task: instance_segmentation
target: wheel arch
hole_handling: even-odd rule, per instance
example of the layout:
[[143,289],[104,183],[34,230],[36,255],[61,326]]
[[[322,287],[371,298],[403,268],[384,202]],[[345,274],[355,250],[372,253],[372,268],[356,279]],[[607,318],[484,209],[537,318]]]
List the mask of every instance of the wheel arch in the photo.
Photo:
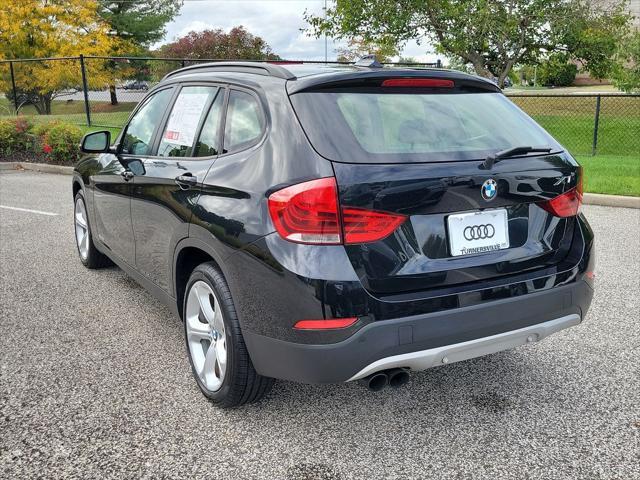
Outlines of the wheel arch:
[[176,246],[174,254],[173,269],[173,290],[175,294],[176,305],[179,317],[183,321],[183,313],[182,309],[186,287],[189,278],[194,269],[199,265],[206,262],[213,262],[226,278],[224,270],[222,267],[222,260],[219,254],[209,245],[195,238],[189,237],[180,241]]
[[74,199],[79,191],[83,189],[82,183],[81,179],[78,176],[74,175],[72,182],[72,194]]

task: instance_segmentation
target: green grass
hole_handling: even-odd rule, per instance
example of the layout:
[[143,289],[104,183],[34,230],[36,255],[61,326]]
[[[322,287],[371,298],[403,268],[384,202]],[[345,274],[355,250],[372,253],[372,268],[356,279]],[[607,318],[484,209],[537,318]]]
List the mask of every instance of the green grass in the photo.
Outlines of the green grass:
[[585,156],[580,155],[575,157],[583,167],[585,175],[585,191],[593,193],[599,193],[617,195],[640,196],[640,157],[611,155]]
[[506,90],[505,93],[519,93],[523,92],[537,94],[565,94],[588,93],[623,93],[612,85],[604,85],[573,86],[563,87],[529,86],[516,85]]
[[[30,117],[34,123],[44,123],[52,121],[63,121],[81,126],[85,126],[87,122],[86,115],[84,109],[84,102],[80,100],[74,100],[69,102],[65,101],[54,101],[52,104],[52,115],[39,115],[33,106],[27,106],[22,108],[20,112],[24,115]],[[122,102],[114,106],[107,102],[92,101],[90,104],[92,125],[111,127],[117,129],[126,122],[130,113],[136,106],[136,102]],[[0,118],[5,117],[12,117],[12,110],[8,100],[5,98],[0,98]]]
[[[573,96],[553,97],[544,97],[526,96],[524,97],[511,97],[511,100],[537,121],[562,144],[575,155],[590,155],[592,151],[596,97],[577,97]],[[640,156],[640,97],[603,97],[601,103],[596,154],[601,155]]]
[[110,132],[112,141],[116,138],[119,133],[121,129],[120,128],[106,127],[93,126],[89,127],[85,125],[78,125],[79,127],[85,134],[91,132],[98,131],[102,131],[106,130]]

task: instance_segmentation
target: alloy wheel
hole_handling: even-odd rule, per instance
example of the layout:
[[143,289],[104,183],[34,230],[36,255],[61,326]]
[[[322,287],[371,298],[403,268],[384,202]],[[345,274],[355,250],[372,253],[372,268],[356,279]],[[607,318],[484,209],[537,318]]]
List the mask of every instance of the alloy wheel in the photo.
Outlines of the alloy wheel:
[[227,364],[226,334],[220,302],[211,287],[203,281],[198,280],[192,285],[188,293],[185,318],[186,333],[189,352],[196,373],[206,389],[213,392],[219,390],[224,380]]
[[75,235],[79,253],[82,259],[85,260],[88,258],[89,248],[89,232],[86,209],[83,199],[78,197],[75,204],[74,220],[75,226]]

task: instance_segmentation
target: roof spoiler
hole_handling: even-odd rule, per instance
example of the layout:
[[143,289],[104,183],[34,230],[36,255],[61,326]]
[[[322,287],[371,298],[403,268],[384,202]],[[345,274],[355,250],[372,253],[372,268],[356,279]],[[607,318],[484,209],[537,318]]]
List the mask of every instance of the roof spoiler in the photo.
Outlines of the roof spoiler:
[[371,67],[347,71],[330,75],[318,75],[306,77],[300,77],[294,81],[287,82],[287,90],[290,95],[304,91],[315,91],[350,88],[377,88],[383,86],[383,82],[387,81],[387,86],[392,87],[390,79],[397,81],[402,80],[406,82],[405,88],[411,86],[411,79],[422,79],[443,80],[447,81],[447,90],[453,93],[491,92],[502,93],[501,89],[489,80],[453,70],[435,69],[392,69]]

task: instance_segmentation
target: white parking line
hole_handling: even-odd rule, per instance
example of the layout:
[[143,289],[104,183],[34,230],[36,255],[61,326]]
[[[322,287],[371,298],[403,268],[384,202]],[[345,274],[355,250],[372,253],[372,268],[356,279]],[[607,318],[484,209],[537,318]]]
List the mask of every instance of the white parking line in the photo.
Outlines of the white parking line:
[[32,213],[33,213],[50,216],[57,216],[60,214],[56,213],[37,210],[27,209],[23,208],[0,205],[0,209],[1,208]]

